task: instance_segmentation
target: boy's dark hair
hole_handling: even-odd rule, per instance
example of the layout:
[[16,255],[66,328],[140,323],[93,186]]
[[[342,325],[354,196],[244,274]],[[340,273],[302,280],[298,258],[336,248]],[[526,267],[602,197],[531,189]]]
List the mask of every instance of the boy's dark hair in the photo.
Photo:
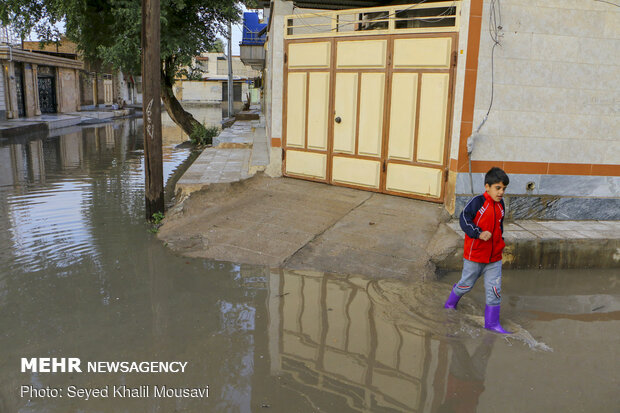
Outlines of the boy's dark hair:
[[509,183],[509,178],[507,174],[500,168],[496,167],[492,167],[485,175],[485,185],[492,185],[501,181],[506,187]]

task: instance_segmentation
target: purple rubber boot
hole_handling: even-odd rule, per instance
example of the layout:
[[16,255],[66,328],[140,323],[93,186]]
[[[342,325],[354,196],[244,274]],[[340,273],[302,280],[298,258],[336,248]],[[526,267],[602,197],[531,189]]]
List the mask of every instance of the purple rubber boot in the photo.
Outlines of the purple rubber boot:
[[449,309],[456,309],[456,307],[458,303],[461,298],[461,296],[456,295],[453,290],[456,283],[453,287],[447,300],[445,303],[444,308]]
[[499,321],[500,315],[500,305],[492,306],[486,305],[485,310],[485,329],[497,332],[503,334],[513,334],[511,332],[504,330]]

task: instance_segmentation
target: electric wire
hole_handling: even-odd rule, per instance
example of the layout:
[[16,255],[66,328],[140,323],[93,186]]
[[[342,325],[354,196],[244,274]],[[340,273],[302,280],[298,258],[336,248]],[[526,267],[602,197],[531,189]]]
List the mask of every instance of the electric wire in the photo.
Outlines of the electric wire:
[[605,3],[618,7],[620,7],[620,4],[614,3],[609,1],[603,0],[594,0],[596,1]]
[[470,185],[471,193],[474,194],[471,161],[475,138],[488,119],[494,100],[494,56],[495,50],[498,45],[501,46],[500,39],[500,30],[502,30],[501,7],[500,0],[491,0],[489,10],[489,35],[493,42],[493,45],[491,51],[491,95],[488,109],[482,121],[476,129],[474,133],[471,134],[467,140],[467,147],[469,171]]

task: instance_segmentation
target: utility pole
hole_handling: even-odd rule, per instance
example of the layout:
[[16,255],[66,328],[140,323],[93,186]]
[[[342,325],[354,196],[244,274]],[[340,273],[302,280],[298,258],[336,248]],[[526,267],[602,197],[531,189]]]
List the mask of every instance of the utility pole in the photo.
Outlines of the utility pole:
[[229,20],[228,25],[228,47],[227,45],[228,51],[228,117],[232,119],[233,113],[233,81],[232,58],[232,24]]
[[164,212],[163,162],[162,155],[161,110],[161,87],[160,83],[161,75],[160,44],[160,0],[142,0],[142,70],[143,92],[144,157],[145,169],[145,199],[146,219],[150,220],[155,212]]

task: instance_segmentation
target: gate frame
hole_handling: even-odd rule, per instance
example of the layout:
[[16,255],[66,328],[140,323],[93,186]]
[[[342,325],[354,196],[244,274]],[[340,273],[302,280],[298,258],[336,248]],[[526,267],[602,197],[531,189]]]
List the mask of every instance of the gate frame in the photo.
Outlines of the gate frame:
[[[456,79],[456,71],[458,60],[458,31],[450,31],[444,32],[432,31],[424,32],[389,34],[371,34],[344,36],[330,36],[284,39],[283,80],[282,152],[282,172],[283,176],[373,192],[444,204],[449,173],[449,157],[453,122]],[[413,161],[411,162],[396,160],[388,161],[387,154],[389,139],[389,116],[391,112],[391,97],[392,76],[394,72],[393,63],[394,41],[398,39],[421,38],[448,37],[452,38],[449,69],[396,69],[398,73],[419,73],[418,80],[415,131],[415,138],[417,142],[418,135],[422,73],[448,73],[449,77],[443,157],[441,165]],[[332,181],[333,143],[336,72],[358,73],[357,101],[355,142],[357,150],[359,131],[359,109],[361,92],[360,87],[362,73],[385,73],[385,80],[381,153],[379,158],[354,154],[338,154],[337,156],[380,161],[381,167],[379,188],[370,188],[358,185],[338,183]],[[286,173],[288,80],[288,73],[330,72],[327,136],[327,147],[325,151],[307,148],[308,137],[307,133],[308,127],[309,75],[306,79],[305,147],[302,151],[327,155],[326,180]],[[442,170],[442,181],[439,197],[435,198],[416,194],[410,194],[386,190],[387,166],[389,162],[397,164],[413,165]],[[383,40],[387,40],[386,55],[386,66],[382,69],[336,69],[337,41]],[[320,68],[288,69],[288,48],[290,44],[305,43],[330,43],[330,69]],[[416,159],[417,145],[414,145],[413,159]]]

